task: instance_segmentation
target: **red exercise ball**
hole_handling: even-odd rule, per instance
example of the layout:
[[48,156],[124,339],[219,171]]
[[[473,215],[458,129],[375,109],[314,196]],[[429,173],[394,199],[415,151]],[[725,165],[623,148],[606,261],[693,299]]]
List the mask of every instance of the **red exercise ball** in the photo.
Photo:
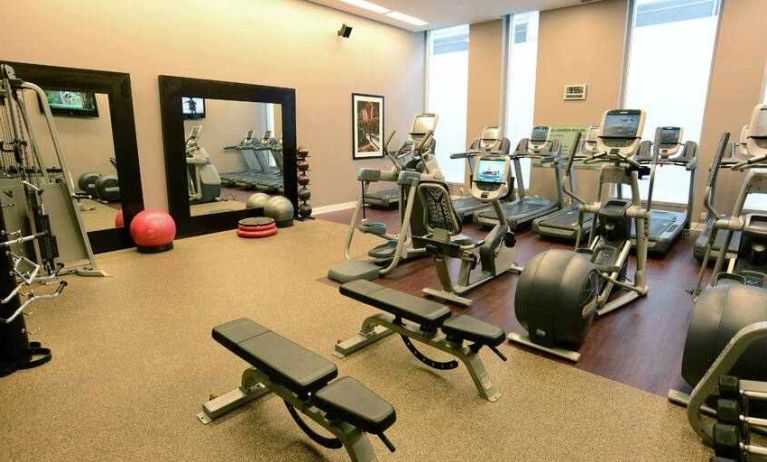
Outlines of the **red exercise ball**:
[[145,209],[136,215],[131,222],[130,227],[130,233],[137,246],[138,251],[144,253],[152,253],[165,251],[173,248],[173,243],[176,233],[176,226],[174,220],[166,211],[159,209]]
[[123,228],[124,226],[124,219],[122,209],[120,209],[116,214],[114,223],[116,228]]

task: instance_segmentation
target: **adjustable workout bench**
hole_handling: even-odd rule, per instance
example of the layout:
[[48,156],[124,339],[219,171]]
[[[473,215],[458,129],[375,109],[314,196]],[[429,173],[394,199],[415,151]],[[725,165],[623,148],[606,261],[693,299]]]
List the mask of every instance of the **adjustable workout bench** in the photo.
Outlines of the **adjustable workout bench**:
[[[331,362],[249,319],[242,318],[214,327],[212,334],[214,339],[252,366],[243,372],[241,387],[203,404],[203,411],[197,416],[203,423],[207,423],[271,391],[283,399],[291,416],[299,427],[314,441],[324,447],[332,449],[346,448],[353,462],[365,462],[378,461],[366,433],[377,435],[393,453],[394,447],[383,433],[396,421],[396,412],[390,404],[351,377],[345,377],[332,381],[339,374],[336,366]],[[308,426],[297,411],[301,412],[334,435],[333,438],[320,435]]]
[[366,280],[355,280],[339,286],[341,294],[387,312],[374,315],[364,320],[359,334],[347,340],[338,343],[335,348],[335,355],[343,358],[380,340],[393,333],[399,334],[410,352],[422,363],[439,370],[450,370],[458,367],[458,362],[454,360],[441,362],[429,358],[417,349],[412,340],[425,344],[454,356],[465,364],[480,395],[489,401],[494,402],[501,396],[492,384],[478,353],[483,346],[487,346],[505,362],[506,358],[497,348],[505,339],[505,334],[502,329],[467,315],[452,316],[448,307],[432,301],[384,287]]

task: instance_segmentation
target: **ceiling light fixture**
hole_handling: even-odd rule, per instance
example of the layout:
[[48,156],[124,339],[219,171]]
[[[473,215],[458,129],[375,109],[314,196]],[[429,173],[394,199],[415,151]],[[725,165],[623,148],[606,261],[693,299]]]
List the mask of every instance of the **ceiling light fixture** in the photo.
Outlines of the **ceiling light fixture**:
[[[416,26],[424,26],[428,24],[428,22],[418,18],[404,14],[400,12],[396,11],[390,11],[385,15],[391,18],[397,20]],[[341,1],[347,1],[343,0]]]
[[385,14],[391,12],[391,10],[387,8],[365,0],[340,0],[344,3],[362,8],[375,13],[381,14]]

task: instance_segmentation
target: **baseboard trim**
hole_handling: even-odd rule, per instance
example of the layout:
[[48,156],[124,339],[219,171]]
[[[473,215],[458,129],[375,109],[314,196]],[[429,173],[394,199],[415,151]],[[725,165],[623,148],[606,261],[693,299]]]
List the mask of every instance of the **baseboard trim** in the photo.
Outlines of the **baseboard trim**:
[[317,215],[339,211],[353,208],[357,205],[357,201],[334,204],[318,207],[313,210],[313,215]]

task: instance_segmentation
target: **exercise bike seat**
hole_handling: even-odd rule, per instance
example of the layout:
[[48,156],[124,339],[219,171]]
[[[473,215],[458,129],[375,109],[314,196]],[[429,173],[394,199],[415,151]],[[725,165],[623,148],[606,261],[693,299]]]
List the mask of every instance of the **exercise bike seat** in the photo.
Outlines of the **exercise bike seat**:
[[451,315],[450,309],[438,303],[415,296],[384,287],[366,280],[355,280],[341,285],[339,290],[341,294],[392,314],[396,317],[406,319],[416,323],[425,328],[433,330],[441,326]]
[[339,374],[335,364],[247,318],[240,318],[220,325],[214,328],[212,334],[213,338],[233,353],[267,375],[270,381],[285,386],[297,394],[304,395],[312,393],[322,388]]
[[470,341],[485,346],[490,346],[494,347],[503,343],[505,339],[505,332],[498,327],[467,315],[459,315],[451,318],[444,322],[442,326],[442,330],[448,337],[448,339],[457,339]]
[[324,410],[333,418],[347,422],[371,434],[381,434],[396,422],[396,412],[391,405],[352,377],[342,377],[313,394],[313,402],[320,408]]

